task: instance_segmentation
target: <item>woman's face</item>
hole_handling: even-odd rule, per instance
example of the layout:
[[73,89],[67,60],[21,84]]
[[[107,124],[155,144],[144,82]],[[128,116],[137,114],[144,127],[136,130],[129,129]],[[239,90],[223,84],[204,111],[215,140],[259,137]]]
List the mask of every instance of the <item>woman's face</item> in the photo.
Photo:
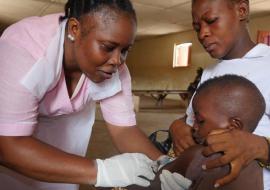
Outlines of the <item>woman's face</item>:
[[136,24],[133,18],[123,13],[107,13],[102,11],[89,15],[85,16],[80,23],[79,31],[77,35],[77,33],[73,31],[75,35],[75,40],[73,43],[73,52],[72,52],[74,63],[78,69],[88,77],[92,81],[98,83],[111,78],[112,74],[116,72],[118,66],[124,63],[126,60],[128,52],[134,42],[136,30]]
[[192,7],[193,27],[197,34],[198,39],[203,46],[206,51],[214,58],[223,59],[229,59],[234,58],[235,51],[240,51],[235,49],[236,48],[236,44],[239,38],[240,30],[240,21],[238,17],[238,10],[236,4],[229,3],[230,0],[197,0],[193,3]]

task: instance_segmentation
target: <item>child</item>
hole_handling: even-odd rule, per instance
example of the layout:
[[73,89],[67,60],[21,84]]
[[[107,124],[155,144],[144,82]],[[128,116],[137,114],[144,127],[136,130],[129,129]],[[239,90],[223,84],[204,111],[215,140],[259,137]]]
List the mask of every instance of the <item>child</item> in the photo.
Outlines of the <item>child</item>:
[[[214,184],[214,180],[227,174],[230,169],[229,165],[205,171],[202,170],[201,166],[203,162],[209,159],[217,157],[220,153],[213,155],[209,158],[205,157],[201,154],[204,145],[206,145],[206,138],[209,133],[216,129],[239,130],[243,130],[249,133],[253,132],[262,116],[265,110],[265,102],[263,96],[255,85],[251,82],[243,77],[235,75],[226,75],[210,79],[205,82],[198,88],[194,97],[192,105],[195,115],[195,121],[192,132],[194,140],[197,144],[184,151],[177,159],[164,167],[159,173],[168,171],[172,172],[176,172],[186,177],[187,179],[183,179],[183,189],[196,190],[208,190],[215,189]],[[218,189],[225,190],[237,190],[241,189],[250,190],[263,190],[263,184],[262,170],[255,160],[244,169],[236,180]],[[127,190],[156,190],[161,189],[159,178],[157,176],[149,187],[130,186]],[[170,187],[163,187],[162,190],[175,189]],[[189,179],[192,180],[192,185],[188,187],[190,183]]]
[[[198,39],[204,48],[209,54],[213,58],[219,59],[218,63],[207,68],[205,68],[201,78],[201,83],[210,78],[227,74],[235,74],[240,75],[250,80],[259,88],[265,99],[266,103],[266,111],[253,134],[248,133],[240,130],[231,130],[226,132],[208,136],[208,145],[203,151],[203,155],[208,156],[217,152],[225,152],[220,157],[202,164],[205,168],[209,169],[221,166],[230,163],[232,167],[230,174],[223,178],[216,181],[216,186],[221,186],[230,182],[237,177],[244,166],[256,159],[269,166],[270,160],[268,154],[270,152],[267,141],[263,136],[270,137],[270,122],[269,118],[270,112],[269,100],[270,84],[270,76],[269,72],[270,66],[269,62],[270,58],[270,47],[263,44],[255,44],[251,39],[248,32],[247,25],[249,18],[249,0],[192,0],[192,10],[193,26],[197,34]],[[192,101],[187,110],[187,115],[186,119],[178,120],[171,125],[170,130],[173,140],[175,152],[179,154],[189,147],[195,144],[191,134],[191,127],[194,123],[194,113],[192,109]],[[270,189],[270,172],[264,169],[264,189]],[[226,140],[226,144],[221,142]],[[245,103],[250,105],[250,102]]]

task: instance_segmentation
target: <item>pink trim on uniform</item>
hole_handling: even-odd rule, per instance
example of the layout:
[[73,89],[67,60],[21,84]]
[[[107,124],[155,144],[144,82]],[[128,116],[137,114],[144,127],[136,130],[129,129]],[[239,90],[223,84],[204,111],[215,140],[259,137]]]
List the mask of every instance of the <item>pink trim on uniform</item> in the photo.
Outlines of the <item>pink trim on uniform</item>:
[[[14,125],[4,125],[6,126],[2,125],[1,128],[1,135],[4,136],[31,136],[33,134],[35,127],[33,126],[26,125],[20,124],[20,126]],[[2,130],[3,129],[5,130]]]

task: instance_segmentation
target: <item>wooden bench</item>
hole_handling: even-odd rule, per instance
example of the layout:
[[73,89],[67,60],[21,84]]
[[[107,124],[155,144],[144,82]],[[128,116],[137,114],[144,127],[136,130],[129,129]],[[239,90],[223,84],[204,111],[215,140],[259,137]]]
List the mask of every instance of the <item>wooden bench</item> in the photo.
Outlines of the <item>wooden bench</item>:
[[133,94],[138,95],[136,96],[144,95],[148,95],[148,94],[156,100],[156,104],[157,106],[161,106],[163,102],[167,95],[172,94],[178,94],[182,100],[186,100],[187,96],[188,98],[189,92],[186,90],[132,90]]

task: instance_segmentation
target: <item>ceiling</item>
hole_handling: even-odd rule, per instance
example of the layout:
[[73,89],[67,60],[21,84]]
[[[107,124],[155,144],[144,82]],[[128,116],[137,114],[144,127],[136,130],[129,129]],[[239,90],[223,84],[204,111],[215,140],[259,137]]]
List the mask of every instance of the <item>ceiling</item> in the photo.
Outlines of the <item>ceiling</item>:
[[[191,28],[191,16],[190,12],[191,4],[191,0],[131,0],[136,10],[138,19],[138,39],[173,33],[190,30]],[[64,3],[65,5],[66,0],[0,0],[0,30],[2,30],[8,25],[17,21],[22,18],[34,15],[45,15],[51,13],[59,12],[63,11]],[[250,0],[251,14],[251,18],[266,15],[270,15],[270,0]]]

